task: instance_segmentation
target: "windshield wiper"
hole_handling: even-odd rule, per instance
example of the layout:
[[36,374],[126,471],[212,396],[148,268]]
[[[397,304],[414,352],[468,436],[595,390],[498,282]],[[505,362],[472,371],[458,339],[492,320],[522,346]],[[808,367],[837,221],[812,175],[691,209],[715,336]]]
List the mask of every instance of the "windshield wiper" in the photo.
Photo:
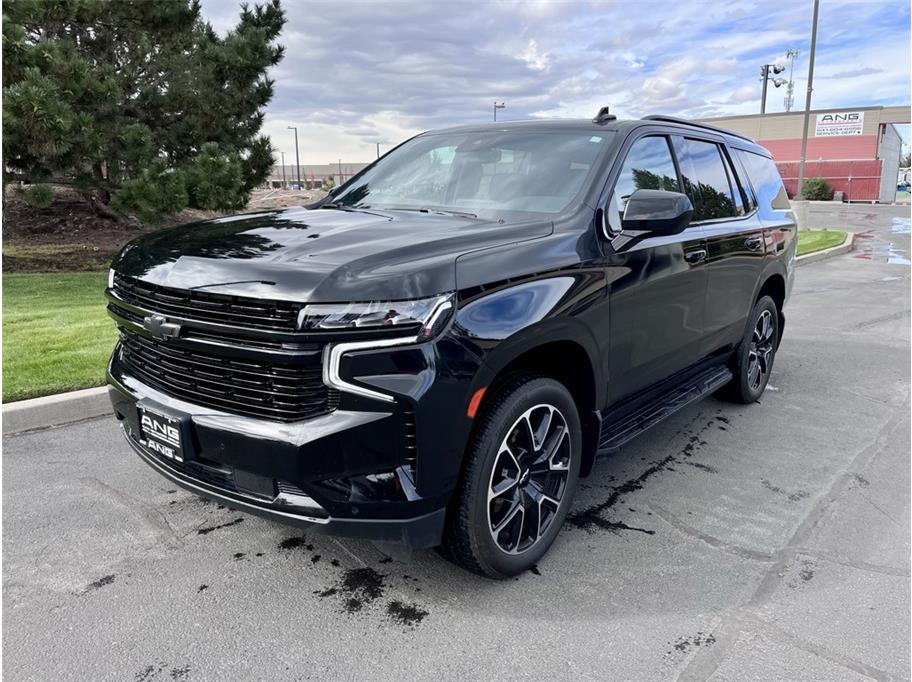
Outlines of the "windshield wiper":
[[330,203],[325,203],[319,206],[320,209],[325,208],[353,212],[359,210],[355,207],[354,207],[333,202],[328,202]]
[[435,213],[457,216],[471,218],[478,218],[476,214],[468,212],[434,207],[420,207],[416,208],[410,207],[385,207],[385,210],[408,211],[426,213],[426,214]]

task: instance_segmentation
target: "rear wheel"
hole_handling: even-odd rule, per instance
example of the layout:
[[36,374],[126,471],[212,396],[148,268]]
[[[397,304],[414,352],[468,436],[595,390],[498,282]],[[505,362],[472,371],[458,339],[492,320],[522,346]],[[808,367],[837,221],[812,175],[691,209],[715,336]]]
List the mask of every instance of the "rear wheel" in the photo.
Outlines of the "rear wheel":
[[779,338],[779,319],[776,304],[770,296],[763,296],[755,304],[744,336],[736,352],[733,365],[734,379],[725,389],[725,394],[733,400],[747,404],[757,401],[766,388],[772,369]]
[[523,375],[504,385],[481,416],[467,454],[467,466],[448,518],[444,542],[447,555],[466,568],[491,578],[505,578],[531,568],[546,552],[558,534],[572,500],[579,474],[581,447],[580,423],[575,403],[565,387],[554,379],[533,375]]

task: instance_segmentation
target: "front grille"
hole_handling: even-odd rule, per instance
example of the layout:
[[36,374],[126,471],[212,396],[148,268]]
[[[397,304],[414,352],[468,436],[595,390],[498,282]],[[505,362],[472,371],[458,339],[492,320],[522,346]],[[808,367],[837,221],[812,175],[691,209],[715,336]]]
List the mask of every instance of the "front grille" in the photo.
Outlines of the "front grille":
[[115,273],[113,292],[121,299],[142,309],[182,318],[227,325],[235,327],[293,333],[297,331],[297,316],[303,304],[291,302],[235,296],[185,289],[178,289],[153,284]]
[[121,335],[121,359],[126,369],[140,381],[167,394],[197,405],[242,415],[285,421],[306,419],[333,411],[338,403],[338,394],[322,382],[322,367],[318,359],[314,364],[303,366],[237,358],[185,349],[125,331]]

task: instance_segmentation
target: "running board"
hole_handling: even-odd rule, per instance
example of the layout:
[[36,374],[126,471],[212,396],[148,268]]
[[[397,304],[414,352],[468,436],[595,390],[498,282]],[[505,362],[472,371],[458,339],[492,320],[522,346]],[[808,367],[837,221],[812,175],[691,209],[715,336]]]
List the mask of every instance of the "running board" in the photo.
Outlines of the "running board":
[[653,401],[617,422],[611,423],[610,416],[604,420],[599,441],[598,453],[603,454],[615,451],[647,430],[687,406],[707,396],[720,388],[733,378],[733,373],[725,366],[717,366],[704,371],[692,379],[672,389]]

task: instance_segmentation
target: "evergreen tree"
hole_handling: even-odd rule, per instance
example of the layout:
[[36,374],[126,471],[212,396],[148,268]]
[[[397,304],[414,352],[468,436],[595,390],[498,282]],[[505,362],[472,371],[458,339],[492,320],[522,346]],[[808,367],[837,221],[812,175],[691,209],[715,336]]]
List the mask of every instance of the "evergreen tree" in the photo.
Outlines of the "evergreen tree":
[[201,18],[199,0],[7,0],[3,2],[3,99],[4,183],[12,179],[33,183],[52,182],[76,185],[101,213],[109,213],[108,204],[151,220],[190,207],[227,210],[244,206],[252,189],[265,180],[273,163],[270,141],[260,134],[264,108],[273,95],[273,83],[265,73],[282,59],[284,49],[275,42],[286,20],[278,0],[269,0],[254,6],[242,5],[239,23],[222,38]]

